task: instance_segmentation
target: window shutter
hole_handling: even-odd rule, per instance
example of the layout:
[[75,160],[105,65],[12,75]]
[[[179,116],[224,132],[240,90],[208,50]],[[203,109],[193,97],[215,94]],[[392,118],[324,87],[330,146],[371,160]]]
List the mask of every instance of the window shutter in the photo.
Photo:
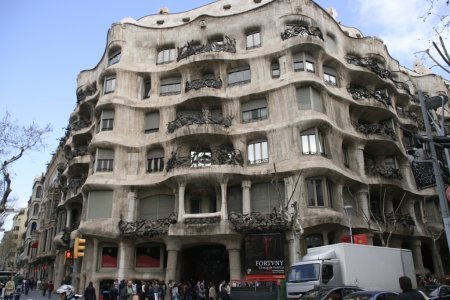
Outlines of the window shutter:
[[227,204],[228,212],[231,213],[231,212],[242,213],[242,191],[240,186],[233,186],[228,188],[227,196],[228,196]]
[[114,119],[115,113],[115,111],[113,110],[103,110],[102,113],[102,120],[107,119]]
[[323,69],[324,73],[328,73],[326,74],[332,75],[336,77],[337,77],[337,73],[335,69],[327,66],[323,66]]
[[298,108],[301,110],[308,110],[312,108],[311,101],[311,89],[312,88],[308,87],[297,88],[297,98]]
[[153,149],[148,152],[147,157],[148,159],[159,158],[164,157],[164,150],[162,149]]
[[139,203],[138,218],[139,219],[156,220],[167,216],[174,212],[175,208],[175,201],[174,196],[170,195],[156,195],[141,199]]
[[153,112],[145,115],[145,128],[146,132],[148,130],[159,129],[160,120],[160,116],[159,112]]
[[168,77],[170,78],[165,78],[161,80],[161,85],[178,84],[182,83],[181,82],[181,77]]
[[319,92],[313,88],[311,88],[312,105],[312,109],[317,111],[319,112],[323,112],[323,106],[322,99]]
[[88,200],[89,201],[87,214],[87,219],[111,218],[112,216],[113,191],[90,191]]
[[243,103],[242,106],[242,111],[247,111],[256,109],[265,108],[267,107],[267,100],[263,98],[262,99],[258,99]]
[[102,149],[98,148],[97,151],[97,159],[114,159],[114,151],[110,149]]

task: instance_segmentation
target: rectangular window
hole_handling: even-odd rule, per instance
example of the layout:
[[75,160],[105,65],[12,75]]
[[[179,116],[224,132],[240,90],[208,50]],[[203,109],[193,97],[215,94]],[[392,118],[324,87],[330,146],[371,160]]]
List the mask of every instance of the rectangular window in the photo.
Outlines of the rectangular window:
[[150,97],[151,93],[151,80],[148,79],[144,81],[144,90],[143,99],[146,99]]
[[158,132],[159,130],[160,119],[160,115],[159,112],[153,112],[145,115],[145,124],[144,131],[145,133],[149,133]]
[[395,156],[390,156],[385,158],[384,163],[385,167],[395,169],[397,169],[397,164]]
[[101,148],[97,149],[96,158],[96,171],[99,172],[109,172],[113,171],[114,155],[114,151],[110,149],[99,149]]
[[293,55],[293,61],[294,71],[298,72],[301,71],[305,71],[314,73],[315,71],[314,63],[314,59],[311,54],[305,52],[301,52]]
[[375,165],[375,157],[367,153],[364,153],[364,162],[365,170],[366,174],[370,174],[372,173],[372,169]]
[[119,51],[114,53],[109,57],[108,62],[108,66],[110,66],[119,62],[121,58],[121,52]]
[[260,32],[254,32],[249,34],[248,33],[246,40],[247,49],[251,49],[256,48],[261,46],[261,41]]
[[176,58],[176,49],[174,48],[170,49],[165,49],[159,52],[158,55],[157,60],[157,64],[166,64],[171,62],[175,60]]
[[103,247],[102,250],[101,263],[101,267],[104,268],[117,268],[118,254],[118,247]]
[[251,82],[251,74],[250,67],[248,66],[242,66],[244,67],[235,68],[228,71],[228,85],[232,85],[243,84]]
[[147,172],[150,173],[156,172],[160,172],[164,170],[164,157],[159,157],[157,158],[149,158],[147,161]]
[[91,191],[88,196],[87,215],[87,219],[94,219],[111,218],[112,214],[113,191]]
[[104,81],[104,94],[106,94],[111,93],[115,91],[116,79],[116,77],[114,76],[108,76],[110,77],[106,77]]
[[308,130],[301,133],[302,151],[303,154],[310,155],[320,154],[321,155],[326,155],[324,148],[323,142],[323,138],[321,133],[317,128],[313,128],[313,129]]
[[280,67],[279,63],[272,63],[271,68],[271,74],[273,78],[281,77],[280,76]]
[[337,86],[337,74],[336,70],[330,67],[323,66],[324,72],[324,79],[325,83],[335,86]]
[[113,130],[114,125],[114,121],[115,111],[113,110],[103,110],[101,116],[101,124],[100,131],[109,131]]
[[250,101],[242,104],[242,119],[243,123],[245,123],[257,121],[262,120],[267,118],[267,103],[266,99],[258,99],[256,100]]
[[319,92],[315,89],[311,87],[300,87],[302,88],[297,88],[296,92],[298,108],[301,110],[314,110],[320,112],[324,112],[324,110],[321,96]]
[[172,95],[181,93],[181,78],[179,77],[175,77],[171,78],[168,78],[161,80],[160,90],[160,94],[161,96]]
[[268,145],[267,141],[262,141],[258,142],[252,143],[248,145],[248,164],[250,165],[266,163],[269,161],[268,154]]
[[161,248],[158,246],[148,246],[144,247],[137,247],[136,250],[136,264],[135,264],[137,268],[160,268],[161,264]]
[[331,190],[331,185],[329,181],[324,177],[318,177],[316,178],[310,178],[306,179],[307,190],[308,202],[308,206],[313,207],[332,207],[333,205]]

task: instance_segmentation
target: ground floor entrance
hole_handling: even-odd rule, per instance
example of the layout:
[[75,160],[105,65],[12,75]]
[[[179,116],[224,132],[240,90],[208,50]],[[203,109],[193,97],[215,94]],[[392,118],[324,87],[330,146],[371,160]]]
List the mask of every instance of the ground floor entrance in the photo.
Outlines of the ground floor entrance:
[[224,245],[203,245],[201,246],[197,246],[184,249],[182,253],[181,281],[197,282],[199,280],[203,280],[217,284],[224,280],[230,280],[229,263],[229,259],[228,252]]

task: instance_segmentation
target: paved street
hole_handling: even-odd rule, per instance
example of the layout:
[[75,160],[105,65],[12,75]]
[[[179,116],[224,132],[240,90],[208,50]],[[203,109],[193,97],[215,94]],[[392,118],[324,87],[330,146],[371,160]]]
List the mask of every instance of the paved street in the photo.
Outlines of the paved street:
[[[19,300],[49,300],[48,295],[46,292],[46,296],[43,296],[41,290],[33,289],[35,290],[30,290],[28,293],[28,295],[22,294],[21,295]],[[50,299],[55,300],[59,300],[60,298],[58,294],[52,293],[52,295]]]

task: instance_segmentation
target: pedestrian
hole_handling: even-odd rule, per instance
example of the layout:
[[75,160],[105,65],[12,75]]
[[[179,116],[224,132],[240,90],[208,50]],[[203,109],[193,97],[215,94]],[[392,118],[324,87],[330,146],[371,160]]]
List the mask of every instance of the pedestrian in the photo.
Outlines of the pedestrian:
[[49,282],[45,281],[41,284],[41,288],[43,296],[47,296],[46,295],[48,288],[48,283]]
[[96,300],[96,292],[92,282],[89,282],[89,283],[84,292],[84,300]]
[[24,289],[25,295],[29,295],[28,294],[30,288],[30,285],[29,280],[25,280],[24,286],[25,284]]
[[13,294],[14,296],[15,288],[15,283],[12,277],[10,277],[10,278],[6,283],[4,288],[5,290],[4,295],[4,299],[7,300],[12,300]]
[[110,299],[113,300],[118,300],[119,292],[118,287],[118,283],[117,281],[117,286],[116,286],[115,282],[111,288],[110,293]]
[[174,286],[172,288],[172,300],[180,300],[180,296],[179,294],[178,287],[175,283]]
[[102,291],[101,291],[103,298],[103,300],[110,300],[110,288],[109,283],[105,283],[102,288]]
[[169,294],[170,300],[173,300],[172,291],[173,286],[174,288],[174,282],[171,280],[169,280],[168,284]]
[[412,288],[412,283],[410,278],[406,276],[403,276],[399,278],[399,283],[401,290],[402,288],[402,293],[400,294],[399,295],[397,299],[400,300],[425,300],[425,299],[422,294],[418,291]]
[[50,299],[52,295],[52,293],[54,289],[54,285],[52,281],[51,280],[48,284],[48,298]]
[[217,295],[213,282],[210,282],[209,295],[209,300],[216,300]]

